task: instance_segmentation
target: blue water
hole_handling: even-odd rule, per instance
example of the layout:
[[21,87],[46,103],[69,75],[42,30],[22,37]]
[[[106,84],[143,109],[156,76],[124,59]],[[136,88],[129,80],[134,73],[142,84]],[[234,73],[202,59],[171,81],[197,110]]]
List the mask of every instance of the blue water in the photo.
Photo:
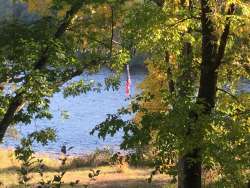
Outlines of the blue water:
[[[57,130],[57,140],[55,143],[51,143],[45,147],[38,145],[34,146],[35,150],[42,152],[59,153],[61,145],[74,146],[71,154],[89,153],[99,147],[99,149],[108,147],[112,149],[117,149],[121,141],[121,136],[119,133],[114,137],[108,137],[105,141],[98,139],[97,135],[92,136],[88,133],[94,128],[94,126],[105,120],[107,114],[115,113],[120,107],[129,105],[125,91],[126,74],[124,73],[121,77],[121,87],[116,91],[108,91],[104,90],[100,93],[96,92],[89,92],[76,97],[72,97],[64,98],[62,93],[56,93],[51,100],[51,104],[50,108],[54,118],[50,120],[33,120],[30,125],[24,125],[20,124],[15,126],[21,137],[36,130],[39,130],[47,127],[51,127]],[[136,68],[131,70],[131,79],[132,81],[131,94],[134,95],[139,92],[136,86],[145,78],[146,70]],[[90,75],[82,75],[75,78],[73,80],[87,79],[91,79],[104,84],[104,78],[111,74],[110,70],[103,68],[98,74]],[[14,147],[19,143],[19,139],[11,137],[6,137],[4,141],[4,147]],[[67,111],[69,118],[65,119],[62,115],[63,111]]]
[[[115,137],[109,137],[104,141],[98,138],[97,135],[90,135],[89,133],[96,125],[105,120],[107,114],[116,113],[117,109],[128,105],[130,101],[126,99],[125,90],[126,74],[124,73],[121,77],[121,87],[116,91],[111,91],[103,90],[99,93],[95,92],[89,92],[76,97],[72,97],[64,98],[62,93],[56,93],[51,100],[51,104],[50,108],[54,118],[50,120],[33,120],[31,125],[24,125],[20,124],[15,126],[20,135],[20,138],[34,131],[48,127],[51,127],[57,130],[57,141],[54,143],[50,143],[46,148],[36,144],[34,147],[36,151],[50,153],[59,153],[61,146],[66,144],[68,146],[75,146],[71,153],[73,155],[85,154],[93,151],[97,148],[101,149],[104,148],[109,148],[117,151],[122,138],[122,133],[115,134]],[[139,68],[131,68],[131,77],[132,83],[131,92],[132,96],[140,92],[137,88],[138,84],[143,80],[146,74],[146,70]],[[84,74],[73,79],[75,80],[85,79],[94,80],[103,84],[106,76],[112,74],[109,70],[104,68],[98,74],[90,75]],[[6,135],[4,142],[4,147],[14,147],[18,144],[20,140]],[[243,79],[239,87],[239,92],[250,92],[250,81]],[[63,118],[62,114],[65,110],[69,115],[68,119]]]

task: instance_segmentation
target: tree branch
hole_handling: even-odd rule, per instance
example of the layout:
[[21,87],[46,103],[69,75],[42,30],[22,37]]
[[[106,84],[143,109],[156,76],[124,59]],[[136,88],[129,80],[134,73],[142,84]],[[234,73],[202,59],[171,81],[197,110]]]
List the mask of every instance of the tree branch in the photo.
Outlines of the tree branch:
[[236,96],[225,90],[217,87],[216,90],[219,91],[223,92],[227,94],[237,101],[239,104],[240,102]]
[[[71,9],[67,11],[65,16],[61,24],[58,28],[54,35],[54,39],[57,39],[61,37],[65,32],[71,23],[72,20],[77,13],[81,8],[83,6],[84,0],[79,0],[74,4],[72,5]],[[47,47],[42,53],[42,54],[40,58],[35,65],[34,69],[42,69],[46,64],[48,59],[48,55],[49,47]]]
[[[5,114],[3,118],[0,122],[0,142],[2,142],[5,133],[8,127],[12,122],[16,112],[22,105],[25,101],[25,92],[23,91],[18,93],[18,90],[16,96],[12,99]],[[71,8],[66,14],[62,23],[58,28],[54,35],[54,39],[57,39],[61,37],[69,26],[73,18],[78,11],[79,11],[83,4],[84,0],[78,0],[77,2],[73,4]],[[42,54],[40,58],[37,62],[34,67],[34,70],[40,70],[44,68],[47,62],[48,58],[48,52],[49,48],[47,47],[42,53]],[[26,85],[29,79],[29,74],[26,78]]]
[[113,43],[114,33],[114,10],[112,6],[113,5],[110,5],[111,13],[111,31],[110,46],[110,58],[112,58]]
[[[226,20],[226,24],[223,32],[221,36],[220,43],[217,54],[214,67],[214,70],[219,69],[217,68],[221,65],[223,57],[224,57],[226,45],[230,30],[230,26],[231,22],[229,17],[227,17]],[[232,15],[235,11],[235,4],[231,4],[228,10],[228,15]]]

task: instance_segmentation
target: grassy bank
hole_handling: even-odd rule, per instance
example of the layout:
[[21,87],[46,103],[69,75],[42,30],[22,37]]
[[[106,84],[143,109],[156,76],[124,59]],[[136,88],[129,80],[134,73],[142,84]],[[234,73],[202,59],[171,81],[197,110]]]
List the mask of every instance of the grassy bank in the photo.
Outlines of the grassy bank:
[[[78,187],[84,187],[84,185],[90,185],[87,187],[94,188],[148,188],[175,187],[167,182],[171,179],[167,176],[163,175],[156,175],[152,183],[150,184],[145,180],[149,177],[151,169],[149,168],[136,168],[130,167],[126,164],[109,166],[105,154],[100,153],[78,158],[74,157],[69,157],[66,168],[67,168],[67,172],[63,178],[65,185],[62,187],[71,187],[69,183],[76,180],[80,180]],[[2,187],[20,187],[18,184],[18,175],[17,171],[20,166],[19,162],[15,158],[13,150],[0,150],[0,181]],[[43,159],[46,166],[44,175],[45,179],[50,179],[56,174],[60,167],[60,162],[57,157],[44,154],[41,154],[37,156]],[[88,176],[90,169],[99,170],[101,171],[100,175],[96,179],[95,181],[91,180]],[[32,178],[31,183],[34,184],[40,180],[39,173],[32,173]]]

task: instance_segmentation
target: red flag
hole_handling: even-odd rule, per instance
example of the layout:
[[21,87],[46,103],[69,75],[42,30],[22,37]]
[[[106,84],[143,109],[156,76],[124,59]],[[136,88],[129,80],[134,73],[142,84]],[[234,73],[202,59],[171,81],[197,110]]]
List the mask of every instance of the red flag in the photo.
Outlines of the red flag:
[[126,96],[130,97],[128,96],[130,96],[130,92],[131,80],[129,78],[126,82]]
[[131,91],[131,81],[130,76],[129,65],[127,65],[127,76],[126,87],[125,85],[126,89],[125,87],[126,96],[128,96],[129,97],[131,93],[130,89]]

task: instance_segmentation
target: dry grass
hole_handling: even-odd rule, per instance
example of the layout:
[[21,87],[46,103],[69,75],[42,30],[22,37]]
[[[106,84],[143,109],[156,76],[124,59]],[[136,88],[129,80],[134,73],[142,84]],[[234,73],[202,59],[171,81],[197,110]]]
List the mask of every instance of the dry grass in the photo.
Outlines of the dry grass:
[[[67,184],[75,180],[80,180],[80,185],[77,187],[84,187],[83,184],[90,184],[89,188],[157,188],[166,187],[164,188],[175,187],[172,185],[166,183],[170,180],[167,176],[161,175],[155,175],[153,183],[149,184],[145,181],[149,176],[151,169],[147,168],[133,168],[126,165],[122,166],[103,166],[93,165],[90,161],[92,160],[82,158],[78,159],[74,158],[69,158],[68,164],[69,163],[67,172],[62,180]],[[16,171],[19,166],[19,162],[15,158],[13,154],[13,150],[0,150],[0,182],[2,182],[2,187],[18,187],[18,175]],[[60,161],[54,157],[46,155],[39,155],[39,158],[43,159],[46,166],[45,178],[51,179],[60,165]],[[101,174],[96,178],[96,181],[91,181],[88,177],[91,168],[96,170],[97,169],[101,170]],[[31,175],[33,176],[32,183],[38,182],[40,178],[37,172]],[[64,188],[71,186],[65,184]]]

